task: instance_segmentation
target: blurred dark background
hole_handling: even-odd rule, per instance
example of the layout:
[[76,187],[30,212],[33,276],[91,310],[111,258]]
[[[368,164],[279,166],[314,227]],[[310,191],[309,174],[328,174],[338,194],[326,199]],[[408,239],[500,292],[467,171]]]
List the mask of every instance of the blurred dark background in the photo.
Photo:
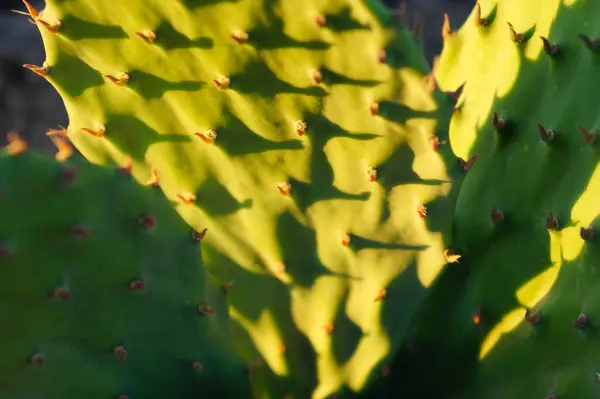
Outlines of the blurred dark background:
[[[68,125],[68,119],[61,99],[51,86],[43,79],[23,68],[22,64],[32,64],[41,65],[45,58],[42,43],[36,27],[28,21],[26,16],[13,13],[11,9],[25,10],[21,0],[0,0],[0,141],[4,142],[6,135],[9,131],[19,131],[36,148],[49,151],[55,151],[53,144],[45,135],[47,129]],[[442,50],[441,31],[444,12],[449,14],[453,28],[460,27],[475,5],[476,0],[404,0],[409,14],[422,21],[421,39],[426,56],[431,65],[433,57]],[[387,5],[393,8],[398,7],[401,0],[381,0]],[[43,0],[28,0],[39,9],[43,9]]]

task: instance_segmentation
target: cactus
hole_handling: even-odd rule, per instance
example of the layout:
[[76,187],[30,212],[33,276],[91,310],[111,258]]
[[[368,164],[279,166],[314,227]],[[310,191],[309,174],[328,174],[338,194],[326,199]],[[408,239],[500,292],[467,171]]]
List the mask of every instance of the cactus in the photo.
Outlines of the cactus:
[[155,187],[140,187],[129,177],[126,169],[114,170],[91,165],[80,159],[65,160],[71,150],[63,138],[56,138],[61,145],[58,162],[46,156],[27,151],[24,141],[11,134],[11,143],[0,156],[0,329],[0,382],[3,397],[18,398],[148,398],[249,397],[248,379],[242,363],[227,347],[211,326],[214,322],[198,311],[204,310],[205,280],[198,245],[192,238],[190,230]]
[[[43,66],[26,66],[49,81],[63,97],[70,119],[68,135],[87,158],[98,164],[120,163],[131,157],[133,177],[159,186],[186,222],[202,236],[203,258],[212,279],[207,305],[216,307],[214,331],[232,332],[231,341],[250,369],[255,397],[314,397],[362,393],[379,372],[393,375],[386,384],[373,385],[375,395],[417,398],[446,397],[450,398],[593,397],[599,381],[594,339],[600,314],[594,303],[597,199],[596,73],[599,42],[591,21],[600,7],[590,0],[503,1],[481,0],[464,26],[455,32],[447,18],[442,29],[445,44],[432,79],[409,32],[395,27],[388,12],[372,0],[283,1],[155,0],[120,2],[50,0],[42,14],[28,5],[30,16],[40,29],[48,56]],[[450,121],[447,101],[435,86],[456,98]]]
[[450,143],[457,156],[479,153],[478,165],[465,177],[458,196],[455,212],[452,248],[461,256],[461,264],[445,269],[411,329],[412,346],[402,351],[391,370],[397,378],[391,388],[398,397],[431,398],[442,392],[449,398],[587,398],[597,396],[599,367],[594,339],[595,321],[600,320],[597,299],[597,280],[594,260],[598,251],[593,238],[599,207],[598,153],[596,135],[599,82],[594,77],[598,67],[595,19],[600,6],[594,1],[480,1],[463,27],[453,32],[448,20],[444,27],[445,44],[435,74],[442,91],[463,88],[450,124]]
[[387,10],[372,0],[283,1],[135,0],[116,2],[107,0],[49,1],[42,13],[29,6],[29,14],[41,31],[47,55],[45,64],[27,67],[48,80],[62,96],[70,118],[69,137],[80,151],[94,163],[109,164],[132,158],[132,175],[140,181],[154,180],[174,203],[181,216],[197,231],[204,231],[203,256],[208,271],[223,284],[223,291],[213,293],[215,302],[228,298],[236,346],[250,367],[258,395],[324,398],[341,390],[361,391],[398,349],[413,311],[445,264],[458,258],[445,251],[450,231],[456,188],[477,157],[457,161],[448,148],[444,122],[449,116],[446,97],[434,88],[417,44],[406,29],[398,29]]

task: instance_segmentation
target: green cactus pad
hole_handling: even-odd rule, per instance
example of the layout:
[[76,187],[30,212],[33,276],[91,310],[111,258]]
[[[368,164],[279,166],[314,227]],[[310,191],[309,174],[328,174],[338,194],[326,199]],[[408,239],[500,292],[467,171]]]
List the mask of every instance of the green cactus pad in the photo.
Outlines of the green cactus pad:
[[249,384],[244,365],[211,329],[211,317],[198,312],[205,298],[205,280],[198,244],[192,237],[189,227],[180,218],[157,188],[140,186],[122,171],[98,167],[77,159],[59,163],[43,155],[28,152],[17,155],[0,154],[0,341],[0,382],[2,397],[18,399],[92,398],[123,399],[148,398],[249,397]]
[[47,53],[46,68],[39,70],[63,97],[70,118],[69,137],[88,159],[100,164],[121,163],[127,156],[133,160],[133,176],[144,182],[156,171],[160,185],[185,220],[198,231],[208,229],[203,244],[205,266],[228,290],[215,290],[213,300],[219,303],[228,295],[238,349],[250,364],[259,395],[324,398],[343,388],[359,392],[398,348],[411,315],[447,261],[444,252],[449,233],[456,186],[451,177],[465,173],[447,145],[447,134],[437,130],[447,116],[444,96],[432,89],[424,60],[410,33],[396,26],[391,15],[375,1],[135,0],[120,2],[106,0],[50,1],[38,21]]
[[[598,396],[598,342],[589,332],[600,315],[596,300],[597,281],[594,260],[597,243],[592,240],[595,220],[600,210],[600,179],[598,167],[598,143],[594,132],[599,126],[597,93],[600,88],[598,54],[593,44],[600,31],[595,21],[600,7],[595,1],[489,1],[481,1],[463,27],[454,32],[445,27],[445,46],[435,75],[442,90],[451,91],[463,86],[450,126],[450,143],[457,156],[479,155],[476,167],[466,176],[457,199],[452,247],[461,255],[461,264],[445,271],[414,327],[414,346],[400,357],[393,369],[399,385],[408,383],[400,392],[412,398],[428,398],[445,391],[446,397],[483,398],[589,398]],[[590,329],[578,333],[572,322],[582,312],[590,318]]]

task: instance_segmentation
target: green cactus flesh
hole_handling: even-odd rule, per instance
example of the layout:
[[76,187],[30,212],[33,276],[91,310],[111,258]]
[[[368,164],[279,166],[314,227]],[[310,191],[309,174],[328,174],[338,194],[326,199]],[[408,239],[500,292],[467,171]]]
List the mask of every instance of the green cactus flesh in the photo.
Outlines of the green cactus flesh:
[[155,170],[163,191],[186,221],[198,231],[208,229],[202,245],[206,269],[229,289],[215,292],[212,300],[222,303],[227,292],[237,349],[251,365],[253,379],[263,397],[326,397],[342,389],[361,391],[399,346],[412,312],[447,261],[444,252],[452,215],[454,190],[466,164],[452,157],[444,132],[436,132],[438,120],[450,115],[443,106],[445,97],[429,87],[424,60],[410,33],[395,26],[391,16],[373,1],[345,0],[309,1],[113,0],[48,1],[45,11],[36,17],[47,52],[46,65],[36,70],[55,86],[65,102],[70,119],[69,137],[88,159],[101,164],[120,163],[131,157],[135,179],[146,182]]
[[[411,398],[430,398],[443,391],[447,397],[482,398],[590,398],[598,396],[599,342],[594,333],[600,319],[598,297],[597,244],[592,237],[600,207],[600,179],[598,165],[598,143],[594,132],[598,127],[599,54],[595,40],[600,33],[596,20],[600,7],[596,1],[482,1],[459,31],[447,33],[436,76],[441,89],[450,91],[465,84],[450,125],[450,143],[457,156],[479,153],[477,164],[463,180],[454,215],[453,248],[462,256],[461,263],[445,270],[413,328],[414,344],[401,355],[391,370],[398,376],[397,387]],[[414,386],[420,373],[431,376],[424,385]],[[413,384],[411,390],[399,387],[402,383]]]
[[204,299],[205,279],[197,243],[192,239],[189,226],[179,217],[157,188],[141,186],[119,171],[91,165],[80,159],[60,163],[39,154],[26,152],[18,155],[0,154],[0,375],[1,397],[18,399],[93,398],[133,399],[148,398],[249,397],[249,384],[244,365],[221,341],[211,328],[211,319],[198,311]]

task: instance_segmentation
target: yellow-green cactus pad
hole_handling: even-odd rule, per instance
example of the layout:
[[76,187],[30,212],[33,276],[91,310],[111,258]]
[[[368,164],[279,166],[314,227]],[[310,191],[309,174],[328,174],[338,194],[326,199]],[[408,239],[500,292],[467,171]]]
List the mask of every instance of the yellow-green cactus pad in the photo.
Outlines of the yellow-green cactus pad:
[[450,176],[461,178],[474,161],[453,159],[443,125],[445,97],[434,89],[419,49],[409,32],[396,26],[392,16],[374,1],[346,0],[279,1],[275,0],[130,0],[126,1],[92,0],[69,1],[49,0],[42,14],[34,14],[48,54],[44,64],[30,68],[47,79],[63,97],[70,119],[69,137],[89,160],[108,165],[132,158],[134,178],[144,182],[154,178],[185,220],[197,231],[206,233],[202,242],[205,266],[224,286],[208,302],[228,299],[237,349],[247,360],[259,397],[325,397],[341,390],[360,391],[402,343],[405,325],[447,261],[445,243],[449,236],[456,186]]

